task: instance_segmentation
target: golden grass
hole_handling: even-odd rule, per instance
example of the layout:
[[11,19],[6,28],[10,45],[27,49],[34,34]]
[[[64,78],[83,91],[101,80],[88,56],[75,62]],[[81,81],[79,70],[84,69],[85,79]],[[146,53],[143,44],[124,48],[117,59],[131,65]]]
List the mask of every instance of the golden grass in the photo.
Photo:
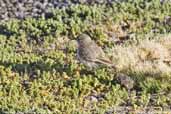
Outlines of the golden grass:
[[110,50],[113,55],[112,54],[112,58],[118,69],[120,71],[126,70],[126,71],[130,70],[134,72],[148,73],[153,74],[167,74],[171,73],[171,37],[169,34],[168,36],[157,38],[154,40],[148,40],[150,39],[143,40],[139,43],[126,46],[122,45],[116,46],[114,47]]

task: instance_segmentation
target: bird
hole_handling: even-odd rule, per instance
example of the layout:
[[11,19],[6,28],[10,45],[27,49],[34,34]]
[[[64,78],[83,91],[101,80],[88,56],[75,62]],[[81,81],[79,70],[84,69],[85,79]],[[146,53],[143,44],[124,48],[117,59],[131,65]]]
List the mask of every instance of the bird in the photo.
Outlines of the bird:
[[95,41],[92,40],[89,35],[88,35],[84,33],[80,34],[77,38],[78,45],[77,52],[77,57],[80,62],[84,64],[84,65],[90,69],[93,69],[98,67],[102,65],[104,65],[110,67],[115,68],[115,66],[111,60],[107,57],[101,47],[96,44]]

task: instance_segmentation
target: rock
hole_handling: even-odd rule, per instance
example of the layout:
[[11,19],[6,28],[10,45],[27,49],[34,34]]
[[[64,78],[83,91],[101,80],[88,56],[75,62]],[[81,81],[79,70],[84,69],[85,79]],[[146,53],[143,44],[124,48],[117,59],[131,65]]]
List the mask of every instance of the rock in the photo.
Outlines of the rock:
[[164,24],[167,25],[171,26],[171,16],[166,16],[164,19]]
[[24,12],[16,12],[15,14],[18,19],[24,19],[25,17],[25,16]]
[[118,75],[117,73],[116,79],[117,83],[118,83],[122,86],[126,88],[127,90],[131,90],[134,86],[134,80],[132,79],[127,75],[120,73]]
[[90,96],[90,99],[89,97],[90,101],[94,102],[98,102],[98,99],[94,96]]

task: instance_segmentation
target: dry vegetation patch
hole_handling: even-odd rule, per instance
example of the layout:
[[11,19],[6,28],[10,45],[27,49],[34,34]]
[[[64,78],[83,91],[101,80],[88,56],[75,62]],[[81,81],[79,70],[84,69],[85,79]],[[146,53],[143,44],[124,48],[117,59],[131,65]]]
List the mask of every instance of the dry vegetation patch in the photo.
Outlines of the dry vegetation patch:
[[149,39],[142,40],[141,42],[137,44],[132,44],[127,46],[121,45],[123,46],[116,46],[111,49],[111,53],[113,53],[112,57],[114,62],[116,62],[117,66],[120,71],[125,70],[125,69],[137,72],[143,72],[154,73],[154,74],[158,73],[162,74],[165,73],[171,73],[171,39],[169,34],[167,37],[162,37],[158,39],[149,40]]

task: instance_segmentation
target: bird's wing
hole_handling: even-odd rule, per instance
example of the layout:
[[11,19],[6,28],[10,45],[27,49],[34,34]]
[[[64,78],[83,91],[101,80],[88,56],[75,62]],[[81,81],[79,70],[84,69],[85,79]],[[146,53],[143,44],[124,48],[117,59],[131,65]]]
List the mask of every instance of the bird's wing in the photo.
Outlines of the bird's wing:
[[109,67],[111,67],[115,69],[116,69],[115,63],[114,65],[113,63],[110,59],[109,61],[109,58],[105,57],[106,58],[96,58],[96,60],[94,62],[101,64],[103,64]]
[[95,46],[96,51],[95,49],[96,53],[96,57],[94,61],[95,62],[102,64],[104,64],[108,66],[114,66],[112,62],[106,55],[102,49],[101,47],[100,47],[96,44],[92,45]]
[[95,50],[91,43],[90,44],[84,45],[81,46],[78,51],[81,58],[85,59],[83,60],[92,61],[93,62],[96,57],[97,53],[96,55],[96,48]]

